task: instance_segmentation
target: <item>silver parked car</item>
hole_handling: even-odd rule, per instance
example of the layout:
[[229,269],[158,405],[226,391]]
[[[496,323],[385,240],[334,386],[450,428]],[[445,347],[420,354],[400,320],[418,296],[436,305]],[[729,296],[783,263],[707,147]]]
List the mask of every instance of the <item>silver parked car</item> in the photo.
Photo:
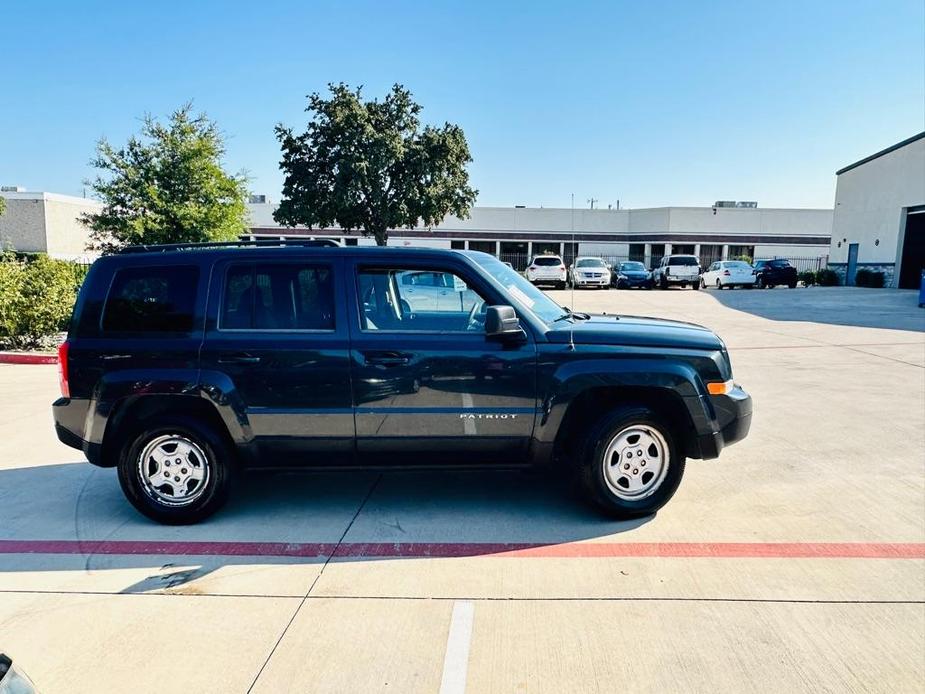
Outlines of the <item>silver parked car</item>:
[[601,258],[595,257],[577,257],[569,269],[568,280],[571,285],[577,288],[584,287],[598,287],[609,288],[611,283],[611,270]]

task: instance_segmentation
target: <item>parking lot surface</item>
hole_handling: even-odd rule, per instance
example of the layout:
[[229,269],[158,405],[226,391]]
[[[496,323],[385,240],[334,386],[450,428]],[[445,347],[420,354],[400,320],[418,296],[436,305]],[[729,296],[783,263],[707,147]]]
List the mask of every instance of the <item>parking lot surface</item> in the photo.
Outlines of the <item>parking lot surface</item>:
[[226,508],[207,522],[191,527],[161,527],[138,515],[122,497],[114,471],[94,468],[54,438],[49,405],[57,395],[56,367],[0,365],[0,647],[17,659],[43,692],[306,692],[921,691],[925,673],[925,317],[911,291],[812,288],[762,291],[551,291],[556,301],[579,310],[656,316],[698,322],[717,330],[729,347],[736,378],[753,395],[756,409],[750,436],[714,461],[690,461],[678,494],[657,516],[630,522],[605,520],[545,476],[496,472],[351,472],[250,476]]

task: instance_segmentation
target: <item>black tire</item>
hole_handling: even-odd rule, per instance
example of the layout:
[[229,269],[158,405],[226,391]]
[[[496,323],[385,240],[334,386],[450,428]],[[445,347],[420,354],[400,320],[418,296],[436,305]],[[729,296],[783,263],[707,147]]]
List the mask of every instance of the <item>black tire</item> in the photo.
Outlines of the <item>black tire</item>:
[[797,287],[797,282],[795,281],[788,283],[788,287],[791,289],[793,289]]
[[[668,502],[677,490],[684,473],[685,459],[676,435],[670,426],[657,413],[645,406],[624,405],[601,417],[585,434],[578,448],[578,458],[575,462],[575,472],[579,488],[583,496],[606,514],[621,519],[650,515],[656,512]],[[619,496],[612,490],[605,477],[603,458],[612,440],[622,431],[632,426],[638,426],[657,431],[667,446],[668,463],[662,481],[648,495],[637,499],[629,499]]]
[[662,290],[666,290],[669,288],[669,284],[667,280],[663,277],[661,277],[659,284],[659,285]]
[[692,282],[690,286],[692,290],[698,290],[702,287],[700,281],[696,281],[698,282]]
[[[118,466],[119,482],[126,497],[138,511],[155,521],[170,525],[180,525],[196,523],[215,513],[227,500],[230,490],[234,467],[233,455],[227,443],[214,429],[189,417],[173,416],[147,422],[138,430],[126,437],[120,452]],[[174,506],[159,501],[147,488],[141,477],[138,460],[144,452],[144,448],[160,436],[180,436],[195,444],[205,454],[203,464],[208,466],[208,472],[201,491],[194,490],[197,496],[187,504]]]
[[759,276],[756,285],[758,288],[763,289],[767,288],[767,284],[765,279],[763,276]]

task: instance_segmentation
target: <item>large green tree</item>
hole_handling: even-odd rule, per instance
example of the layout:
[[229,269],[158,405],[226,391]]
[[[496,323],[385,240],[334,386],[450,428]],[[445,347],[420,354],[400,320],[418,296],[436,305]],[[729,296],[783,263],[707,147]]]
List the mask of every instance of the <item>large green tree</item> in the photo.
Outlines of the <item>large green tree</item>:
[[99,141],[92,165],[101,171],[89,184],[104,204],[101,212],[84,214],[83,221],[91,229],[89,249],[112,252],[125,245],[233,240],[246,231],[246,183],[244,175],[231,175],[223,169],[224,140],[215,123],[204,114],[193,114],[191,104],[186,104],[172,114],[165,124],[150,115],[144,118],[140,134],[131,137],[123,148],[115,148],[105,138]]
[[0,197],[0,216],[2,216],[5,210],[6,203],[5,202],[5,198],[1,196]]
[[465,219],[478,193],[470,186],[466,165],[472,160],[462,128],[446,122],[442,127],[420,126],[419,115],[421,108],[403,86],[396,84],[383,100],[364,100],[360,88],[353,90],[342,83],[329,85],[330,99],[311,93],[306,111],[312,115],[305,132],[298,134],[280,124],[275,130],[282,149],[281,169],[285,172],[283,198],[273,217],[281,224],[325,227],[335,223],[346,230],[358,229],[374,236],[379,246],[386,243],[389,229],[411,228],[421,223],[432,227],[450,213]]

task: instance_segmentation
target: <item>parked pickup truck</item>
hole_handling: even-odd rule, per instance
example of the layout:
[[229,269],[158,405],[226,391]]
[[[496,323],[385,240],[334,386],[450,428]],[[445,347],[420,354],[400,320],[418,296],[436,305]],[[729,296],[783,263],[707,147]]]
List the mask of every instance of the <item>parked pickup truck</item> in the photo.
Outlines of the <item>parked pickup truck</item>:
[[[95,261],[80,291],[67,339],[59,349],[62,397],[52,405],[58,437],[101,467],[115,467],[125,496],[141,513],[166,524],[192,523],[210,515],[225,502],[232,478],[245,468],[264,469],[358,466],[370,468],[457,466],[564,468],[579,484],[585,496],[607,514],[623,518],[653,513],[669,500],[680,483],[687,458],[712,458],[749,432],[752,400],[735,382],[723,341],[708,329],[688,323],[619,315],[590,315],[564,309],[511,268],[486,253],[426,249],[343,247],[302,244],[244,242],[214,246],[136,247]],[[411,299],[409,290],[440,293],[440,300]]]

